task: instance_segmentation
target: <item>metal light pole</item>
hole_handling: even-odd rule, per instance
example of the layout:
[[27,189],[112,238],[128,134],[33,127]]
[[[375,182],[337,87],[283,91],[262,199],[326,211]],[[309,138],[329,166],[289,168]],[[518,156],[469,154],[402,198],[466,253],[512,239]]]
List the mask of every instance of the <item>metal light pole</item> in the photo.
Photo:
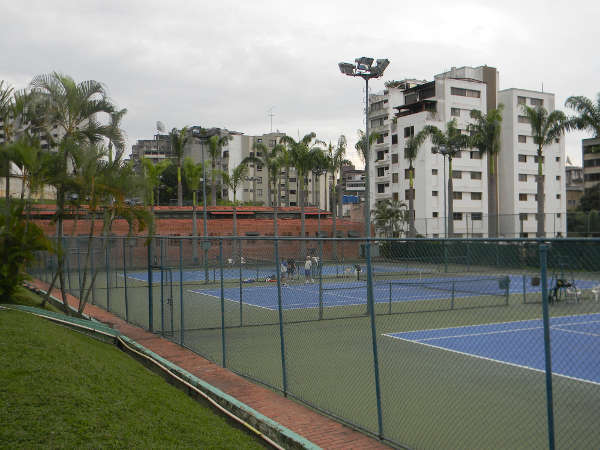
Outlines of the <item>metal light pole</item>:
[[369,128],[369,103],[368,80],[371,78],[380,78],[389,64],[389,59],[378,59],[377,64],[373,66],[374,58],[362,57],[355,59],[355,64],[342,62],[338,65],[341,72],[346,75],[351,76],[360,77],[364,79],[366,84],[365,99],[365,174],[366,185],[365,218],[365,232],[366,236],[365,245],[365,249],[367,280],[367,313],[370,317],[372,346],[374,362],[374,373],[376,393],[377,414],[378,422],[378,435],[383,438],[383,425],[378,360],[377,337],[375,318],[373,290],[373,285],[371,261],[371,251],[370,202],[370,184],[369,179],[370,157]]
[[204,236],[205,240],[202,242],[203,252],[203,259],[205,274],[205,283],[209,283],[208,264],[208,250],[210,243],[205,239],[208,235],[207,226],[207,213],[206,190],[206,172],[204,144],[204,138],[200,136],[195,137],[200,140],[201,148],[201,161],[203,172],[202,184],[203,198],[203,224]]
[[349,76],[360,77],[364,79],[366,88],[365,93],[365,173],[366,183],[365,213],[365,233],[366,237],[371,237],[370,218],[370,184],[369,180],[370,160],[369,123],[369,100],[368,83],[370,78],[380,78],[389,64],[389,59],[377,59],[375,67],[373,64],[374,58],[362,57],[355,59],[355,64],[342,62],[338,64],[340,71],[344,74]]
[[445,231],[444,235],[447,239],[448,235],[448,222],[449,218],[447,216],[447,198],[446,188],[447,190],[446,181],[446,157],[450,155],[450,150],[444,145],[440,145],[437,147],[432,148],[432,153],[436,154],[440,153],[443,157],[443,163],[444,169],[443,167],[444,177],[444,219]]

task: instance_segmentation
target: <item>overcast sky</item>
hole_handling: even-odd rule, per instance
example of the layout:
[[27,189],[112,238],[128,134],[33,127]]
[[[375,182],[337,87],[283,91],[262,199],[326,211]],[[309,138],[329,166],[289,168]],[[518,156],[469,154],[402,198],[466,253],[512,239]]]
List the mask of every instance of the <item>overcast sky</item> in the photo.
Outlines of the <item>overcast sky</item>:
[[[516,87],[554,92],[560,109],[569,95],[583,95],[594,99],[600,90],[600,60],[598,56],[600,5],[599,1],[431,1],[425,2],[336,0],[220,1],[58,1],[0,0],[0,78],[21,89],[37,74],[58,71],[72,76],[76,81],[95,79],[106,84],[113,102],[129,110],[122,123],[128,138],[128,153],[137,139],[153,137],[157,120],[164,122],[167,128],[195,125],[222,127],[252,135],[271,131],[269,111],[273,111],[272,127],[296,138],[314,130],[320,140],[336,142],[341,133],[348,137],[351,158],[357,160],[354,148],[358,128],[363,128],[364,81],[341,75],[336,64],[364,55],[391,60],[384,78],[373,82],[371,92],[381,91],[385,80],[409,78],[429,79],[453,66],[494,66],[500,71],[500,89]],[[567,135],[567,153],[575,163],[581,163],[581,132]]]

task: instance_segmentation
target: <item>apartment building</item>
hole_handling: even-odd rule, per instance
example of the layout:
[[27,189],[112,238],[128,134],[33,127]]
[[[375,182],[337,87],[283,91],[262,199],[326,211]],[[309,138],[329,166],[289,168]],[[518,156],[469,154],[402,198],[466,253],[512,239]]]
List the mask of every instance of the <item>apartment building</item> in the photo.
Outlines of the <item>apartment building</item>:
[[[519,236],[534,237],[537,229],[536,215],[537,207],[535,175],[537,171],[537,157],[530,127],[520,105],[543,106],[550,111],[554,110],[554,94],[520,89],[499,90],[499,73],[494,67],[480,66],[455,68],[434,76],[434,81],[408,80],[387,83],[383,94],[370,95],[369,119],[372,130],[381,134],[378,142],[372,146],[369,180],[371,184],[371,203],[386,199],[400,200],[408,204],[410,194],[409,179],[409,162],[404,156],[405,141],[428,125],[433,125],[443,131],[450,120],[456,119],[458,128],[466,135],[468,125],[473,122],[470,114],[473,109],[485,113],[502,102],[505,106],[502,125],[501,146],[497,164],[498,182],[498,219],[489,216],[493,199],[490,193],[487,155],[482,155],[475,149],[467,149],[453,160],[453,214],[451,218],[455,237]],[[414,163],[415,225],[418,234],[443,238],[447,234],[446,229],[448,159],[434,152],[429,138],[421,147]],[[564,138],[544,148],[546,236],[566,235],[565,147]],[[597,175],[600,181],[600,155]]]
[[565,168],[566,182],[567,210],[570,211],[576,209],[580,200],[584,193],[584,174],[583,167],[574,165],[568,156],[567,158]]
[[[448,121],[456,119],[458,127],[466,133],[467,125],[471,122],[470,111],[476,109],[486,112],[487,86],[483,81],[450,73],[435,75],[434,81],[428,82],[409,80],[387,84],[387,88],[382,95],[371,96],[370,121],[373,131],[380,133],[380,139],[372,147],[369,179],[371,183],[371,204],[384,199],[398,200],[408,204],[410,193],[409,177],[409,163],[404,154],[405,141],[428,125],[432,125],[444,131]],[[483,236],[488,233],[483,218],[487,214],[487,187],[486,156],[476,151],[463,151],[453,161],[453,217],[454,237]],[[414,166],[414,190],[415,226],[418,234],[436,237],[446,236],[446,220],[447,208],[444,198],[447,191],[448,161],[440,154],[433,153],[431,140],[427,139],[419,150]]]
[[339,185],[342,190],[342,203],[338,205],[338,215],[342,217],[346,217],[350,216],[350,210],[357,207],[357,205],[363,204],[365,200],[366,187],[365,180],[365,170],[357,169],[352,165],[347,165],[342,167],[340,178]]
[[[277,131],[257,136],[249,136],[240,132],[217,128],[207,130],[197,126],[188,127],[191,135],[198,138],[189,138],[184,151],[184,157],[189,157],[196,163],[202,162],[202,151],[206,161],[210,164],[207,141],[210,136],[217,135],[228,135],[231,139],[224,145],[219,159],[215,162],[216,168],[230,173],[247,157],[251,156],[262,157],[261,152],[256,150],[255,144],[262,143],[270,150],[279,143],[285,134]],[[279,184],[271,194],[271,201],[268,200],[268,191],[269,175],[267,169],[260,164],[250,163],[248,167],[248,174],[236,193],[237,201],[266,205],[276,203],[280,197],[281,205],[288,206],[299,206],[299,180],[295,168],[291,167],[288,174],[285,168],[281,169]],[[132,147],[132,160],[139,161],[143,158],[151,158],[154,162],[174,157],[168,135],[157,135],[154,140],[139,140]],[[304,178],[307,185],[305,201],[305,206],[313,206],[327,209],[328,201],[328,188],[331,184],[330,177],[326,178],[325,174],[318,174],[310,173]],[[222,195],[232,201],[234,193],[223,186]]]
[[[551,93],[512,88],[498,91],[498,103],[504,104],[504,108],[501,137],[501,146],[498,161],[500,211],[500,235],[507,236],[535,237],[537,230],[537,187],[536,178],[538,171],[537,145],[533,141],[530,123],[524,114],[522,104],[533,107],[542,106],[550,112],[555,109],[555,96]],[[567,207],[565,169],[565,138],[559,138],[550,145],[544,146],[542,159],[544,178],[545,202],[545,231],[547,237],[566,236],[566,211]]]
[[584,186],[586,190],[591,188],[600,182],[600,138],[582,139],[582,156],[583,164]]

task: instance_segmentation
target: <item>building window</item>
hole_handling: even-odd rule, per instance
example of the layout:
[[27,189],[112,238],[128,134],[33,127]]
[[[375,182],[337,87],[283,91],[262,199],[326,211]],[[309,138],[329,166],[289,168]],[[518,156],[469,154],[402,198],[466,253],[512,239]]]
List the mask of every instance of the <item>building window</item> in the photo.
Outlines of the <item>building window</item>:
[[377,176],[380,177],[385,175],[385,168],[383,167],[379,167],[381,168],[377,168]]
[[[406,189],[405,192],[405,200],[410,200],[411,198],[411,191],[410,189]],[[412,200],[416,199],[413,196]],[[414,193],[414,190],[413,191]]]
[[526,104],[526,97],[520,96],[518,96],[517,99],[517,104],[522,104],[522,105]]
[[463,96],[467,97],[480,98],[481,93],[477,90],[465,89],[463,88],[451,87],[451,95]]
[[471,179],[474,180],[481,180],[482,178],[482,172],[474,171],[472,171],[471,174]]
[[263,168],[262,165],[257,165],[256,167],[257,171],[260,171],[258,172],[262,171]]
[[438,212],[433,212],[432,215],[433,218],[437,218],[439,214]]
[[404,138],[406,138],[414,136],[414,126],[404,127]]
[[432,169],[432,175],[438,175],[438,169]]
[[398,163],[398,154],[394,153],[394,155],[393,153],[391,157],[392,159],[392,164],[394,164]]
[[521,123],[529,124],[530,123],[530,119],[526,116],[523,116],[519,115],[518,118],[518,122]]
[[398,201],[399,199],[399,194],[396,192],[395,191],[392,195],[392,199],[395,201]]
[[453,199],[456,200],[462,200],[462,192],[458,192],[454,191],[453,194]]
[[543,106],[543,99],[534,98],[530,98],[530,104],[533,106]]
[[393,183],[397,183],[399,182],[399,178],[398,173],[393,173],[392,176],[392,181]]
[[482,200],[482,193],[480,192],[472,192],[471,195],[471,200]]
[[458,221],[462,221],[463,219],[463,213],[461,212],[454,212],[453,215],[453,220]]
[[460,108],[451,108],[451,116],[455,117],[459,117],[460,115]]
[[439,191],[436,190],[432,191],[432,195],[433,197],[437,197],[438,196],[438,192]]
[[556,194],[556,199],[561,199],[561,195],[560,194]]
[[394,144],[398,144],[398,135],[396,134],[392,134],[392,136],[391,143]]
[[384,193],[385,191],[385,184],[378,184],[377,187],[377,192],[380,193]]
[[522,154],[519,154],[518,157],[518,162],[526,163],[527,161],[527,156]]
[[258,196],[262,196],[263,194],[263,190],[261,189],[257,189],[256,192]]
[[518,135],[518,142],[521,143],[526,143],[527,141],[527,136],[525,135]]
[[527,201],[527,199],[528,195],[524,193],[520,193],[519,196],[519,201]]
[[555,143],[560,143],[560,138],[555,138]]
[[377,138],[376,142],[377,144],[381,144],[384,143],[384,137],[383,135],[379,135]]
[[385,152],[383,151],[378,151],[377,153],[377,157],[376,161],[379,161],[384,159]]
[[384,118],[377,118],[379,119],[375,119],[371,120],[371,127],[374,128],[385,125],[384,124]]
[[457,170],[456,170],[452,172],[452,178],[455,179],[461,179],[462,177],[462,172]]
[[527,182],[527,174],[519,174],[518,178],[519,182]]
[[519,216],[520,221],[527,221],[528,217],[528,214],[526,213],[520,213]]
[[462,154],[459,150],[459,152],[455,153],[453,157],[453,159],[458,159],[462,158]]
[[[539,162],[539,158],[536,154],[534,157],[534,162],[537,163]],[[541,159],[542,164],[544,164],[544,156],[542,156]]]
[[522,233],[520,233],[520,237],[523,238],[528,238],[528,233],[524,232]]
[[557,218],[561,218],[561,213],[557,213]]
[[470,154],[470,159],[476,159],[480,160],[481,158],[481,152],[479,151],[471,151]]
[[[405,169],[405,179],[410,179],[410,174],[411,170],[409,169]],[[413,173],[413,177],[414,179],[414,175]]]
[[472,212],[471,215],[471,220],[476,221],[481,221],[482,219],[482,213],[480,212]]
[[294,195],[296,194],[296,190],[290,190],[289,193],[290,195]]
[[291,183],[295,183],[296,182],[296,178],[295,177],[293,178],[289,178],[289,182]]
[[558,156],[555,158],[556,162],[560,162],[560,156]]
[[561,178],[560,175],[557,175],[556,178],[557,181],[560,181]]

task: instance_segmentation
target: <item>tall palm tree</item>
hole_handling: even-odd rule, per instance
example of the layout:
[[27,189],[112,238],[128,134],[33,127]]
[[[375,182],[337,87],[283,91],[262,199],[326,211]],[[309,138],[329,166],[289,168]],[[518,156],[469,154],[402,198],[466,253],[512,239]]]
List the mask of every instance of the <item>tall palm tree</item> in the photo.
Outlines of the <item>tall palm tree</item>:
[[208,140],[209,147],[208,152],[211,159],[211,205],[216,207],[217,193],[217,178],[223,172],[217,168],[217,162],[220,162],[222,158],[222,148],[233,138],[228,134],[224,135],[213,135]]
[[374,218],[375,228],[383,232],[384,237],[399,237],[405,217],[404,211],[406,208],[406,203],[396,200],[385,199],[376,203],[375,208],[372,212]]
[[434,145],[446,147],[445,148],[449,163],[448,174],[448,210],[446,219],[448,230],[448,237],[452,237],[454,233],[453,220],[453,189],[452,160],[462,151],[469,147],[469,137],[463,134],[457,126],[456,118],[446,123],[446,130],[443,132],[436,127],[431,125],[425,126],[422,131],[426,134],[430,136]]
[[231,174],[224,171],[222,175],[223,181],[228,188],[232,190],[233,194],[233,232],[234,236],[238,236],[237,229],[237,199],[236,197],[238,188],[243,182],[246,176],[248,171],[248,167],[246,163],[242,162],[232,170]]
[[[3,124],[4,143],[0,147],[0,165],[2,168],[2,172],[5,177],[5,193],[7,204],[10,197],[10,174],[11,162],[13,158],[9,149],[9,145],[11,141],[11,133],[12,119],[11,114],[13,110],[14,100],[13,96],[14,92],[13,88],[5,84],[3,80],[0,80],[0,120]],[[6,210],[7,214],[10,210],[7,206]]]
[[594,138],[600,137],[600,93],[598,93],[595,102],[588,98],[583,96],[571,96],[566,100],[565,105],[575,110],[577,114],[576,116],[569,117],[569,121],[568,128],[588,131],[592,133]]
[[184,127],[180,130],[174,127],[170,133],[170,140],[173,153],[175,157],[175,162],[177,166],[177,190],[178,206],[183,206],[183,195],[181,171],[183,162],[184,149],[188,141],[188,127]]
[[[312,169],[314,163],[316,151],[323,151],[317,146],[321,143],[315,140],[316,134],[313,131],[297,141],[289,136],[283,136],[281,140],[282,144],[287,146],[290,154],[290,159],[296,170],[299,182],[299,188],[298,190],[301,213],[301,236],[305,238],[305,192],[306,182],[305,178]],[[306,247],[305,241],[302,241],[302,256],[304,256]]]
[[[252,163],[256,166],[261,166],[265,168],[267,173],[267,206],[271,207],[276,203],[274,198],[277,194],[277,184],[273,185],[274,177],[273,169],[280,166],[277,158],[283,149],[282,145],[278,144],[269,149],[263,142],[255,142],[253,146],[254,152],[254,156],[251,156],[244,158],[243,163],[248,164]],[[256,192],[255,186],[253,191]],[[256,179],[252,182],[255,183]]]
[[534,142],[537,147],[538,168],[537,183],[537,237],[545,237],[545,191],[543,169],[543,148],[548,145],[552,144],[555,140],[560,138],[569,126],[565,115],[562,111],[556,110],[549,113],[543,106],[532,107],[525,105],[521,105],[523,112],[528,119],[531,127],[531,131]]
[[492,219],[488,221],[488,233],[489,237],[498,237],[499,228],[498,178],[497,171],[497,164],[498,156],[501,146],[500,140],[503,104],[499,104],[497,108],[489,111],[484,115],[478,110],[472,110],[470,116],[475,119],[475,123],[469,124],[468,129],[471,135],[470,142],[470,146],[478,149],[481,155],[487,155],[488,163],[488,217]]
[[167,159],[154,163],[150,159],[144,158],[142,160],[142,164],[144,168],[144,176],[146,183],[146,198],[153,212],[155,204],[155,199],[158,200],[158,191],[155,198],[155,190],[159,189],[162,173],[172,164],[171,160]]
[[[54,72],[50,74],[36,76],[30,84],[30,89],[36,100],[36,110],[40,112],[40,126],[46,130],[45,134],[51,142],[56,145],[59,161],[52,162],[53,167],[61,171],[53,174],[57,196],[56,207],[56,212],[58,232],[58,270],[62,296],[66,298],[64,278],[62,269],[64,260],[64,255],[62,250],[63,222],[65,211],[66,196],[72,183],[69,177],[69,163],[73,158],[73,153],[80,145],[97,143],[106,138],[115,140],[115,129],[108,124],[101,123],[99,119],[104,115],[108,116],[116,110],[108,98],[106,90],[102,84],[94,80],[90,80],[77,83],[69,76]],[[54,142],[51,132],[54,128],[57,132],[58,138]],[[64,311],[68,314],[67,306]]]
[[190,157],[184,159],[184,173],[188,186],[192,190],[193,202],[193,228],[192,232],[194,237],[193,242],[193,257],[195,263],[198,259],[197,244],[197,219],[196,215],[197,199],[197,192],[200,188],[200,184],[203,174],[203,167],[201,163],[195,164]]
[[[337,235],[337,207],[342,205],[342,198],[343,192],[340,185],[338,185],[338,180],[341,176],[342,167],[351,162],[345,159],[347,144],[345,136],[341,135],[338,140],[337,148],[330,144],[328,148],[328,169],[332,176],[333,181],[331,188],[331,203],[333,235],[334,239]],[[333,241],[333,247],[334,259],[337,259],[337,241]]]
[[[110,114],[110,121],[109,125],[111,128],[111,135],[109,139],[108,150],[108,155],[109,163],[113,161],[113,160],[120,161],[125,149],[125,138],[124,133],[121,128],[121,122],[124,116],[128,112],[126,108],[115,110]],[[113,157],[113,146],[117,150]]]
[[409,201],[409,209],[408,213],[409,217],[409,235],[412,237],[416,236],[416,231],[414,223],[415,219],[414,200],[415,196],[414,183],[414,168],[413,163],[417,156],[421,146],[429,134],[422,130],[414,136],[409,137],[405,142],[404,157],[409,160],[409,184],[410,188]]

